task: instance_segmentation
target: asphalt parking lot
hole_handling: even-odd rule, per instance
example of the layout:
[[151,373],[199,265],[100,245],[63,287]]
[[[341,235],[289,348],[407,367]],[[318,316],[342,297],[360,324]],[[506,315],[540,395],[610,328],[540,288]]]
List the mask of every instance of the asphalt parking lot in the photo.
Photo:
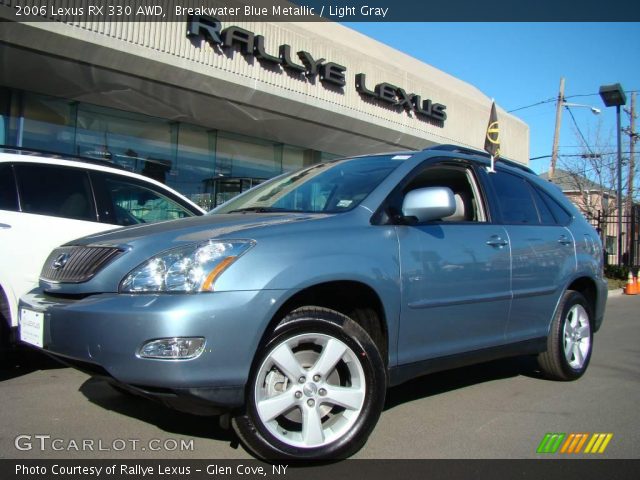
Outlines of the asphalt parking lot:
[[[541,458],[535,451],[546,433],[612,433],[611,441],[602,454],[579,453],[577,457],[638,459],[640,452],[640,297],[614,296],[609,301],[605,323],[595,338],[593,357],[587,374],[577,382],[563,383],[540,379],[530,358],[509,359],[427,376],[392,389],[388,393],[386,406],[378,425],[357,458]],[[175,412],[154,403],[117,392],[104,382],[63,366],[34,352],[12,356],[0,366],[0,458],[48,458],[88,459],[111,458],[200,458],[237,459],[250,458],[231,432],[220,428],[216,418],[202,417]]]

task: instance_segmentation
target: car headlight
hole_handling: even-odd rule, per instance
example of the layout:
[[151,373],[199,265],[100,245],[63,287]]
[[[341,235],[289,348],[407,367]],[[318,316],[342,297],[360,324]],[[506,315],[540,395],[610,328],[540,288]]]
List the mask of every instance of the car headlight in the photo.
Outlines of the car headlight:
[[253,246],[255,242],[248,240],[234,240],[226,241],[210,240],[206,242],[175,248],[161,253],[151,258],[131,271],[122,281],[120,285],[120,292],[127,293],[147,292],[154,293],[172,292],[179,293],[189,293],[213,291],[215,280],[238,258]]

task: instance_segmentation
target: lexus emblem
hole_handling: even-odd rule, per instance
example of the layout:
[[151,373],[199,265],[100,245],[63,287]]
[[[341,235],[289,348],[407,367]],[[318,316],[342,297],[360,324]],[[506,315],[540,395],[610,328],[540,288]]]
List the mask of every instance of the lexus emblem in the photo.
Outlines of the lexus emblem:
[[64,267],[67,262],[69,259],[70,255],[67,253],[63,253],[56,257],[52,264],[52,269],[54,270],[58,270]]

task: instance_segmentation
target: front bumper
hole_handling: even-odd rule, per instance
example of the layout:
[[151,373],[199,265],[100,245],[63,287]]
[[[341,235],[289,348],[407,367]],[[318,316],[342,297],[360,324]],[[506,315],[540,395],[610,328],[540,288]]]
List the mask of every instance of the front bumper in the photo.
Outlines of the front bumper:
[[[37,289],[21,298],[20,307],[44,314],[43,350],[69,364],[93,375],[109,377],[110,381],[142,395],[158,399],[184,410],[171,397],[177,396],[178,400],[193,399],[195,404],[224,409],[239,407],[244,403],[244,388],[249,376],[251,365],[264,331],[280,304],[285,291],[248,291],[195,294],[132,295],[111,293],[94,295],[81,299],[67,299],[49,296]],[[150,340],[167,337],[204,337],[206,341],[205,350],[197,358],[186,360],[149,359],[137,356],[140,346]]]

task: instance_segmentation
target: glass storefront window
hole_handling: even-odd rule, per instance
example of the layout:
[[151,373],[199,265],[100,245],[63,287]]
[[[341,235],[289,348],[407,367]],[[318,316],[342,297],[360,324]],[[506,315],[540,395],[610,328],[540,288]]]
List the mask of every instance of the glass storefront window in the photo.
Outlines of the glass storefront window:
[[172,124],[165,120],[155,119],[142,115],[89,105],[79,105],[77,115],[76,154],[85,157],[109,160],[131,171],[143,174],[164,183],[168,174],[172,167]]
[[0,142],[5,145],[9,140],[9,129],[10,107],[10,90],[5,88],[0,87]]
[[268,179],[282,172],[282,164],[276,161],[276,153],[279,148],[277,144],[248,137],[227,133],[219,132],[216,147],[216,175],[230,177],[246,177]]
[[188,197],[197,204],[206,209],[212,208],[211,194],[206,191],[206,182],[214,176],[215,167],[214,154],[216,133],[201,127],[180,123],[177,132],[177,153],[174,163],[174,167],[167,178],[167,184]]
[[294,171],[302,168],[305,164],[305,149],[295,147],[287,145],[283,145],[282,164],[282,171],[287,172]]
[[325,162],[341,158],[344,156],[329,153],[325,152],[316,152],[320,154],[320,162]]
[[38,95],[26,94],[23,100],[23,109],[22,113],[24,120],[22,128],[22,147],[68,154],[74,154],[75,112],[76,106],[75,102],[67,101]]
[[285,172],[293,171],[335,157],[330,154],[203,127],[100,106],[5,88],[0,90],[0,141],[7,146],[15,146],[108,161],[155,179],[172,187],[206,209],[210,209],[265,180]]

